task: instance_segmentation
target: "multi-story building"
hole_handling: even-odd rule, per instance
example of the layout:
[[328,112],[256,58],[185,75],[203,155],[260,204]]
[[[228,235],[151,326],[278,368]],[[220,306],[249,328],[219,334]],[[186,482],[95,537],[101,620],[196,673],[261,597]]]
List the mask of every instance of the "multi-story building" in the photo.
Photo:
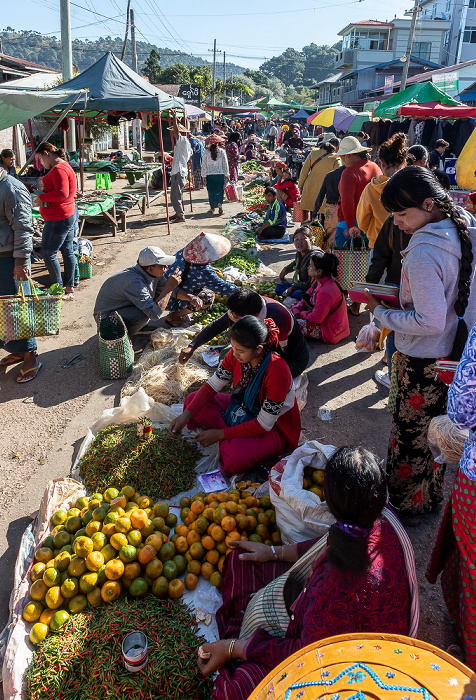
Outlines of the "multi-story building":
[[[336,55],[335,62],[336,73],[312,87],[319,90],[319,103],[321,107],[333,103],[340,102],[348,106],[359,106],[367,91],[383,87],[386,78],[392,76],[395,81],[400,80],[409,37],[411,19],[395,19],[390,22],[367,20],[348,24],[339,34],[342,38],[342,50]],[[412,49],[409,76],[420,73],[424,70],[433,70],[442,66],[445,37],[450,27],[450,20],[444,18],[418,19]]]
[[476,59],[476,0],[421,0],[420,7],[422,20],[443,18],[450,20],[450,26],[444,37],[444,50],[442,63],[447,66]]

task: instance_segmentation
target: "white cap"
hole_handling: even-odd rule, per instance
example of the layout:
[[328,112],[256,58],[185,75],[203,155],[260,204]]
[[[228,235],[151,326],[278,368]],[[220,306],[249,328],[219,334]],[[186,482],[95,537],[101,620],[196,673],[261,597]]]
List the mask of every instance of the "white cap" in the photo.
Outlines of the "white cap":
[[165,254],[161,248],[154,246],[149,246],[140,251],[138,260],[138,264],[145,268],[156,264],[168,266],[174,263],[176,259],[175,256]]

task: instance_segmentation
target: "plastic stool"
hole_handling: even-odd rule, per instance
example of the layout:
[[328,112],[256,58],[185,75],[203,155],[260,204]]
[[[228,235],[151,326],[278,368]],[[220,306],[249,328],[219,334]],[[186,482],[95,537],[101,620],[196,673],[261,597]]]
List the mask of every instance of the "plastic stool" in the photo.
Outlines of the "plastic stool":
[[96,172],[95,188],[96,190],[101,189],[105,189],[107,190],[112,189],[112,185],[111,180],[110,173],[106,172]]

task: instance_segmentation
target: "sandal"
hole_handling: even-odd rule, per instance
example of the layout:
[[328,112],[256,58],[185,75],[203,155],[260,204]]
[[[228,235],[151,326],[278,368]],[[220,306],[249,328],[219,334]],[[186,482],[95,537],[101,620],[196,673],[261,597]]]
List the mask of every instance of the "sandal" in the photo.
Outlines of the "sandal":
[[62,298],[64,300],[74,300],[74,293],[71,292],[71,293],[64,294]]
[[22,362],[24,358],[23,354],[10,354],[6,356],[0,361],[0,366],[4,367]]
[[[38,362],[36,366],[27,370],[20,369],[20,375],[16,378],[17,383],[26,383],[35,379],[38,373],[42,366],[42,362]],[[33,372],[33,375],[29,377],[26,376]]]

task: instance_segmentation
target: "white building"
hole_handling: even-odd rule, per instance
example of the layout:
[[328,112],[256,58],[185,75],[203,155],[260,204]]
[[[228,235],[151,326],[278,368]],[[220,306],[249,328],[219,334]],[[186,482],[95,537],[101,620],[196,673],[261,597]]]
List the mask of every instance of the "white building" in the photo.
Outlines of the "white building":
[[476,59],[476,0],[421,0],[421,17],[423,21],[427,19],[438,18],[451,19],[450,27],[444,37],[444,46],[443,65],[451,65]]

